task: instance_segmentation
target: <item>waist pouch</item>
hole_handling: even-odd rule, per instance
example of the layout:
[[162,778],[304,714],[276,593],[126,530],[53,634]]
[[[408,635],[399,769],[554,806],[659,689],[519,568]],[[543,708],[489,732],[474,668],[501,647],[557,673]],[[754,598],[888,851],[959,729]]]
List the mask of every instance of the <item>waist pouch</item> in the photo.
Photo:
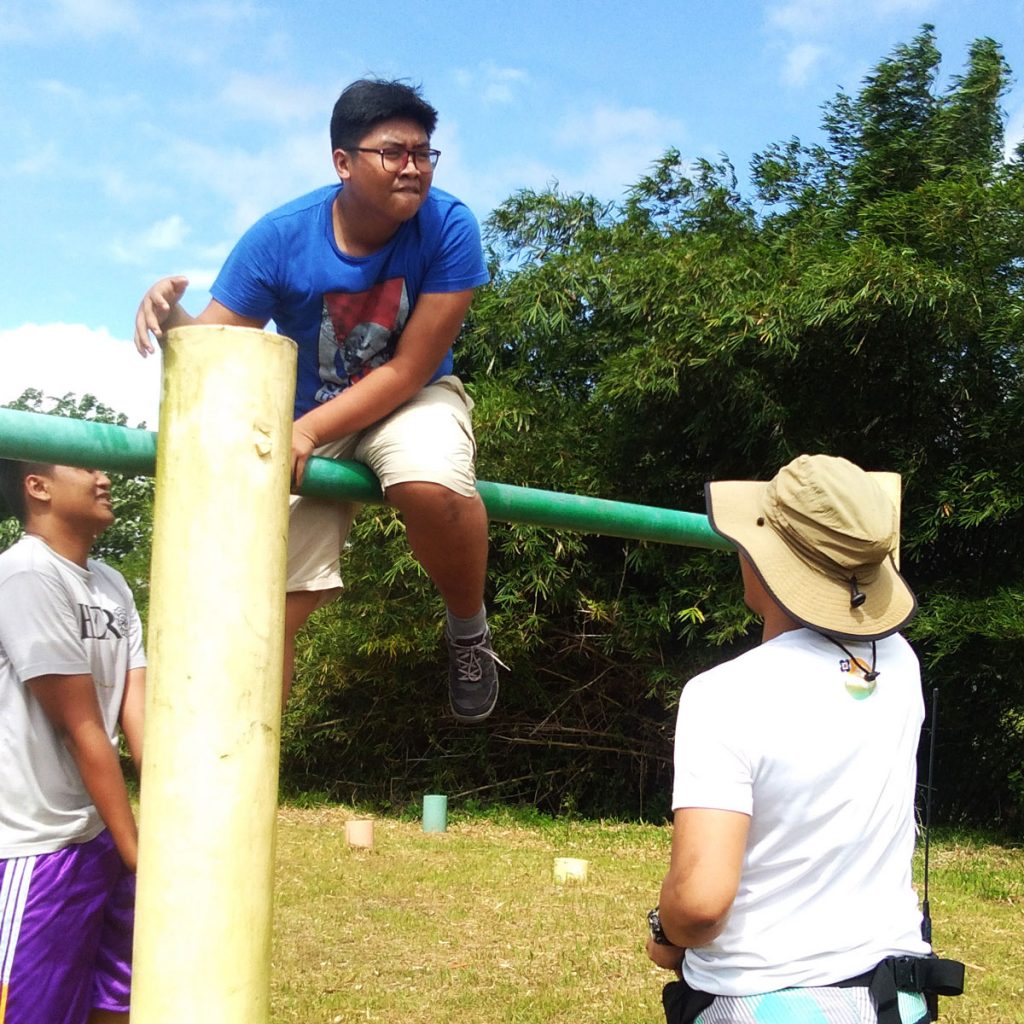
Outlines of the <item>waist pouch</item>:
[[963,963],[953,960],[941,959],[935,956],[925,957],[887,957],[872,970],[854,978],[835,983],[835,987],[847,987],[866,986],[876,1001],[879,1024],[901,1024],[898,1008],[898,991],[915,992],[924,994],[931,1021],[938,1020],[938,996],[959,996],[963,992],[965,968]]
[[[937,996],[957,996],[963,993],[965,967],[961,962],[932,957],[887,957],[871,970],[855,977],[834,983],[831,987],[867,987],[876,1001],[879,1024],[901,1024],[898,1006],[898,991],[915,992],[924,994],[931,1021],[938,1019]],[[692,1024],[703,1010],[710,1006],[716,996],[692,988],[683,979],[666,985],[663,990],[662,998],[667,1024]]]
[[691,988],[685,978],[665,985],[663,989],[662,998],[667,1024],[691,1024],[703,1010],[710,1006],[716,996]]

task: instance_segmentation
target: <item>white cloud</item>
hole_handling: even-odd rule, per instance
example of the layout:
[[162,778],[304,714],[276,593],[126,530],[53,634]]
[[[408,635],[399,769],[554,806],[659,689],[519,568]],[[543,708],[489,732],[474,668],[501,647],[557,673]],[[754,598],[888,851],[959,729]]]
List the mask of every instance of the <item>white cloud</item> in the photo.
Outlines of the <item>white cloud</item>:
[[867,20],[878,20],[907,13],[922,13],[936,5],[936,0],[786,0],[768,5],[766,18],[769,25],[797,37],[831,34],[846,26],[860,24]]
[[113,34],[134,33],[141,27],[135,0],[55,0],[54,4],[58,26],[78,37],[84,36],[93,37]]
[[144,265],[154,254],[178,249],[183,245],[191,230],[180,215],[174,214],[155,223],[148,229],[127,243],[119,240],[112,243],[110,250],[113,258],[122,263],[133,265]]
[[[683,132],[682,123],[672,118],[667,118],[648,108],[618,108],[606,105],[600,105],[587,112],[567,115],[557,129],[556,140],[564,144],[595,149],[609,147],[661,149],[672,140],[678,142]],[[652,159],[657,153],[649,153]]]
[[520,188],[543,190],[555,184],[560,192],[592,194],[601,200],[620,200],[625,192],[669,147],[681,145],[686,134],[683,123],[646,107],[624,108],[603,104],[566,114],[551,130],[551,145],[567,154],[563,161],[556,158],[546,161],[519,153],[474,163],[469,169],[461,158],[457,126],[446,122],[436,136],[444,167],[435,178],[438,187],[455,193],[482,217]]
[[84,91],[59,80],[55,79],[44,79],[38,83],[39,90],[49,97],[71,105],[77,108],[83,108],[87,102],[87,97]]
[[11,171],[15,174],[33,177],[46,175],[60,169],[59,149],[52,141],[33,149],[30,153],[11,163]]
[[240,234],[262,215],[293,198],[336,179],[331,163],[330,144],[326,129],[275,136],[272,145],[257,151],[212,146],[183,139],[168,141],[164,148],[165,159],[184,178],[228,202],[233,213],[229,225],[233,233]]
[[482,218],[519,189],[543,190],[553,185],[565,193],[583,192],[604,200],[617,200],[670,146],[680,146],[686,133],[682,122],[642,107],[623,108],[601,103],[590,109],[568,113],[551,127],[551,138],[541,148],[547,150],[550,143],[567,156],[544,161],[522,152],[507,155],[487,154],[468,162],[464,160],[458,123],[442,121],[434,140],[443,153],[434,184],[460,197]]
[[242,0],[199,0],[199,2],[178,3],[175,10],[175,17],[208,24],[212,22],[225,27],[240,25],[248,25],[265,17],[267,12],[260,4]]
[[576,151],[573,163],[574,170],[556,174],[561,189],[568,192],[588,192],[602,199],[618,199],[669,147],[681,145],[686,134],[683,123],[648,108],[619,108],[600,104],[591,111],[567,115],[556,128],[555,141],[563,146],[572,146]]
[[[226,250],[218,260],[204,266],[200,266],[184,270],[183,275],[189,280],[189,289],[190,301],[196,308],[196,312],[205,307],[209,290],[219,271],[227,254]],[[197,298],[204,300],[197,302]],[[207,293],[202,296],[198,293]]]
[[851,67],[837,68],[835,64],[844,62],[837,56],[846,49],[850,37],[863,32],[865,25],[872,25],[907,14],[921,16],[936,5],[939,0],[777,0],[767,5],[765,18],[770,37],[769,50],[778,57],[781,81],[792,89],[804,86],[827,64],[840,79],[859,80]]
[[490,153],[482,153],[467,161],[464,155],[459,124],[451,119],[441,121],[432,141],[442,153],[433,184],[438,188],[455,195],[469,206],[481,220],[519,188],[542,188],[553,177],[550,165],[517,156],[513,158]]
[[148,231],[144,233],[140,241],[143,246],[152,250],[165,250],[175,248],[182,244],[189,231],[182,217],[177,213],[154,224]]
[[829,52],[826,48],[812,43],[801,43],[791,48],[785,58],[782,75],[783,80],[788,86],[797,87],[806,84],[812,73],[823,60]]
[[1008,161],[1014,157],[1015,149],[1024,139],[1024,95],[1018,93],[1016,104],[1007,103],[1009,114],[1004,133],[1004,145],[1003,158]]
[[786,2],[770,4],[767,9],[766,16],[769,25],[793,36],[817,36],[827,33],[838,25],[849,21],[855,8],[863,9],[869,5],[870,0],[858,3],[854,0],[786,0]]
[[158,180],[137,172],[134,167],[124,168],[104,163],[76,169],[77,176],[83,181],[95,183],[101,190],[103,195],[126,209],[133,207],[146,207],[166,199],[171,189],[170,178]]
[[518,68],[500,67],[492,62],[484,62],[475,69],[459,69],[454,74],[456,82],[463,90],[473,92],[487,104],[508,104],[514,101],[517,91],[529,82],[528,72]]
[[113,35],[135,34],[140,31],[141,23],[136,0],[3,0],[3,14],[0,18],[0,41],[52,43],[54,35],[71,36],[76,40]]
[[[297,85],[277,78],[246,73],[235,73],[229,77],[221,91],[219,106],[233,111],[237,115],[248,119],[283,123],[296,122],[306,122],[313,118],[320,122],[324,120],[324,99],[322,90],[314,87]],[[323,138],[327,138],[326,124],[322,129]]]
[[137,354],[131,342],[115,338],[104,328],[94,329],[81,324],[52,323],[48,324],[27,324],[0,332],[0,361],[4,368],[0,391],[0,402],[6,403],[18,397],[28,388],[36,388],[45,395],[60,397],[69,392],[80,397],[89,393],[117,411],[126,414],[132,425],[144,421],[150,429],[157,429],[160,387],[160,359],[154,357],[144,360]]
[[79,113],[92,124],[102,117],[123,117],[127,115],[146,111],[147,104],[141,92],[134,89],[104,89],[85,90],[56,78],[46,78],[33,83],[48,103],[48,110],[58,114]]

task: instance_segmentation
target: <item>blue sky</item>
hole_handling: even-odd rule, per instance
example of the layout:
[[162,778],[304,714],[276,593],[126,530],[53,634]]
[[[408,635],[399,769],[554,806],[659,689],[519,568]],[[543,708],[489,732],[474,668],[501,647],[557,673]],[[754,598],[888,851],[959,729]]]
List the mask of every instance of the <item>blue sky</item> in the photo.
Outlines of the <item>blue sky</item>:
[[[442,152],[434,184],[462,197],[481,219],[515,189],[549,184],[614,200],[670,145],[689,158],[730,156],[742,176],[753,153],[795,134],[807,142],[818,138],[821,107],[840,87],[854,93],[873,65],[927,22],[935,24],[945,80],[962,70],[970,40],[988,35],[1000,42],[1016,78],[1024,82],[1024,0],[577,0],[524,0],[502,5],[485,0],[410,1],[398,6],[331,0],[0,0],[0,121],[4,126],[0,172],[0,403],[32,385],[52,394],[91,392],[135,418],[156,422],[159,361],[138,359],[128,342],[138,300],[150,282],[169,273],[186,273],[192,282],[185,305],[196,313],[221,262],[240,233],[266,210],[332,179],[327,126],[334,99],[347,82],[366,74],[413,79],[441,113],[434,143]],[[1024,87],[1017,80],[1005,103],[1009,146],[1024,137]]]

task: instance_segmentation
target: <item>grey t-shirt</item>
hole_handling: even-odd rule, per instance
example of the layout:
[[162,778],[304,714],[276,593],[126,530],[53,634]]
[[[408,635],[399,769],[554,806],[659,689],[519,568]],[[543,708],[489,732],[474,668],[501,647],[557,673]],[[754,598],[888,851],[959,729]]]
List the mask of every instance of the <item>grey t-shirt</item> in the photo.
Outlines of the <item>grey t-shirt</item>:
[[85,569],[55,553],[43,540],[27,535],[0,556],[0,859],[50,852],[95,837],[105,827],[85,788],[73,759],[26,683],[44,675],[92,675],[105,728],[112,744],[117,745],[119,715],[128,670],[146,666],[141,625],[131,592],[120,572],[90,558]]

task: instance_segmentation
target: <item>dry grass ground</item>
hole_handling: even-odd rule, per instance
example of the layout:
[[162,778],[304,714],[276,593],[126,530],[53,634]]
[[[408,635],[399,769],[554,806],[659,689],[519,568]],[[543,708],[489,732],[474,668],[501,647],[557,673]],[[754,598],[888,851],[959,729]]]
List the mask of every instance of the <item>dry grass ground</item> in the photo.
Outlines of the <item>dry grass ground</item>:
[[[588,823],[518,823],[513,817],[453,818],[446,833],[425,835],[417,822],[378,818],[372,852],[347,847],[343,825],[354,813],[347,808],[285,809],[280,812],[272,1003],[274,1024],[355,1024],[361,1022],[492,1024],[635,1024],[661,1021],[660,990],[667,976],[650,964],[643,952],[646,910],[653,904],[668,857],[670,830],[655,826]],[[1024,1021],[1024,850],[953,837],[932,845],[932,905],[939,951],[969,963],[969,994],[958,1000],[943,1000],[943,1020],[949,1024],[1017,1024]],[[590,867],[586,883],[555,884],[552,861],[559,856],[586,858]]]

